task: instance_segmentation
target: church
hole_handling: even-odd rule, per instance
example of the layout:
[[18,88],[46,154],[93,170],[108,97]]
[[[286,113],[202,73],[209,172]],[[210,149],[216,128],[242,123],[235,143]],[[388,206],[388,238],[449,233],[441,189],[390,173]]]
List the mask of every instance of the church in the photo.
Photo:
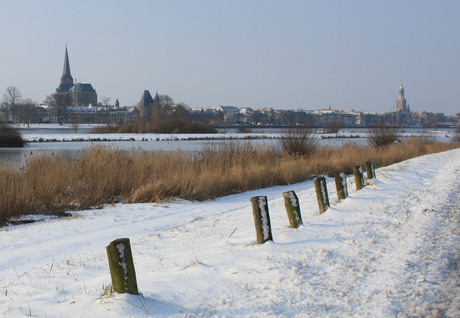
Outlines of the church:
[[75,83],[70,71],[69,57],[68,56],[67,46],[66,45],[63,73],[60,80],[60,84],[56,91],[54,95],[56,101],[58,95],[65,96],[70,96],[70,104],[73,106],[80,106],[97,105],[97,94],[95,90],[90,83]]
[[396,102],[396,111],[399,112],[410,113],[410,106],[408,105],[404,95],[404,90],[402,82],[401,81],[401,86],[400,86],[398,98]]

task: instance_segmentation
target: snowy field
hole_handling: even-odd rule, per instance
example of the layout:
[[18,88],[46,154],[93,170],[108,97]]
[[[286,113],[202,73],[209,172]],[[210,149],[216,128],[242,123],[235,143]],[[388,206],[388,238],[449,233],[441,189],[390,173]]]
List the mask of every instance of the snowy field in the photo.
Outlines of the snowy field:
[[[160,134],[156,133],[134,134],[122,133],[100,134],[89,134],[88,132],[99,126],[105,126],[100,124],[82,124],[76,134],[73,131],[71,125],[43,124],[31,124],[30,127],[23,125],[16,125],[15,127],[21,129],[23,137],[29,142],[72,141],[94,141],[98,140],[111,141],[153,141],[176,140],[213,139],[246,139],[250,138],[259,139],[268,139],[279,138],[286,130],[274,128],[250,129],[249,133],[236,133],[235,129],[214,134]],[[421,136],[433,138],[441,142],[450,142],[456,133],[451,129],[441,129],[437,130],[431,129],[412,129],[402,129],[401,136],[404,138],[409,138],[413,136]],[[319,128],[315,137],[329,139],[344,138],[352,141],[356,138],[368,138],[368,133],[366,128],[347,129],[341,129],[337,134],[333,133],[322,133],[322,129]],[[46,133],[39,132],[46,129]]]
[[[0,228],[1,251],[0,266],[0,316],[13,317],[235,317],[460,317],[460,229],[459,225],[460,149],[421,157],[376,170],[377,180],[369,180],[366,188],[357,192],[349,177],[349,198],[338,203],[332,179],[327,179],[332,207],[326,213],[319,215],[312,181],[249,192],[203,202],[176,201],[157,204],[121,204],[106,206],[102,209],[78,212],[66,219],[52,219],[30,224]],[[107,295],[111,281],[105,248],[113,239],[130,237],[140,295]],[[261,245],[255,243],[256,238],[250,198],[257,195],[268,195],[274,241]],[[295,189],[300,201],[304,225],[297,229],[290,229],[281,192]]]

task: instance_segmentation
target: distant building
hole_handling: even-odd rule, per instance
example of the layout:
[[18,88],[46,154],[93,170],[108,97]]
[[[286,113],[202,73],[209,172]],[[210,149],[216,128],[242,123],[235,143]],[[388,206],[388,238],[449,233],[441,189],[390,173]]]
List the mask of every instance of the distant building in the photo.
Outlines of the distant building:
[[63,73],[60,80],[60,84],[55,93],[55,100],[58,95],[64,96],[66,95],[70,96],[70,101],[71,105],[75,106],[84,105],[97,105],[97,94],[95,90],[90,83],[75,83],[70,71],[70,67],[68,55],[67,46],[66,45]]
[[406,106],[407,105],[407,101],[405,98],[404,93],[404,89],[401,81],[401,86],[400,86],[398,99],[396,101],[396,111],[403,112],[410,112],[410,107]]
[[407,126],[412,125],[413,121],[411,114],[410,108],[405,98],[403,85],[401,81],[401,85],[399,89],[399,93],[398,98],[396,101],[396,110],[393,112],[385,115],[383,121],[387,124],[392,125]]
[[138,108],[140,115],[140,119],[146,121],[153,119],[154,116],[158,114],[158,109],[154,109],[160,107],[160,101],[158,93],[156,93],[155,98],[153,98],[148,90],[144,90],[143,94],[139,103],[138,104]]

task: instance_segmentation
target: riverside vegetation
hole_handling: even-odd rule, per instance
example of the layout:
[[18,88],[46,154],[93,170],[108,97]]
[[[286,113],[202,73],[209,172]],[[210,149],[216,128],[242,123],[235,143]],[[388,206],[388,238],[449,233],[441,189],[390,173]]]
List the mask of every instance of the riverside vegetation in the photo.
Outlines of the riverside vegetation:
[[0,121],[0,147],[22,147],[25,145],[25,141],[21,136],[19,132],[13,128],[7,123],[5,123]]
[[102,146],[90,148],[82,152],[79,159],[71,159],[67,156],[41,155],[31,158],[21,169],[14,169],[6,165],[0,166],[0,225],[5,225],[11,220],[24,215],[35,214],[59,215],[66,211],[92,208],[111,203],[157,202],[173,198],[180,198],[190,200],[204,200],[255,189],[298,182],[313,178],[316,175],[332,175],[336,172],[351,173],[352,166],[363,165],[366,160],[372,161],[377,168],[418,156],[447,150],[459,147],[460,143],[440,143],[428,138],[411,138],[402,142],[383,147],[368,147],[350,143],[338,148],[314,145],[307,153],[301,153],[295,146],[293,153],[276,146],[256,146],[249,144],[239,145],[229,142],[218,145],[210,145],[201,151],[192,154],[179,151],[174,153],[113,150]]
[[191,134],[206,133],[216,133],[217,131],[215,127],[208,125],[192,121],[185,118],[170,118],[166,119],[145,121],[139,121],[124,123],[120,123],[94,128],[93,133],[162,133],[187,133]]

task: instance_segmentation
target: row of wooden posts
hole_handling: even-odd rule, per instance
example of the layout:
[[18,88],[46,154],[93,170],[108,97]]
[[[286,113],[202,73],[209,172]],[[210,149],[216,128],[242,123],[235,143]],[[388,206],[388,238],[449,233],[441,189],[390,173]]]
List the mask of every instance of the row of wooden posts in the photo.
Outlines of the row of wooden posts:
[[[258,196],[251,199],[257,239],[258,244],[262,244],[270,240],[273,240],[272,236],[268,205],[266,196]],[[302,220],[298,198],[294,191],[283,192],[285,206],[291,228],[296,228],[302,224]],[[317,200],[319,209],[319,213],[324,213],[330,205],[326,182],[323,176],[315,178],[314,182]],[[336,173],[334,176],[338,199],[340,200],[345,199],[348,195],[348,191],[346,177],[345,173]],[[361,190],[364,186],[363,170],[361,166],[353,166],[353,173],[357,190]],[[366,161],[365,167],[368,179],[375,178],[375,171],[374,166],[370,161]]]
[[[122,238],[112,241],[106,248],[107,251],[112,282],[112,287],[115,292],[122,293],[139,294],[130,244],[129,238]],[[257,196],[251,198],[254,219],[257,239],[257,243],[262,244],[270,240],[273,240],[272,236],[267,197],[265,196]],[[294,191],[283,192],[283,196],[290,226],[297,229],[299,225],[303,224],[300,209],[299,199]],[[326,182],[324,177],[317,177],[314,181],[315,189],[320,213],[324,213],[330,205],[327,190]],[[345,199],[348,195],[348,191],[346,177],[345,173],[338,173],[334,175],[337,194],[339,200]],[[353,166],[353,173],[357,190],[361,190],[364,186],[363,170],[361,166]],[[375,172],[374,165],[368,160],[365,164],[367,179],[371,179],[375,178]]]

